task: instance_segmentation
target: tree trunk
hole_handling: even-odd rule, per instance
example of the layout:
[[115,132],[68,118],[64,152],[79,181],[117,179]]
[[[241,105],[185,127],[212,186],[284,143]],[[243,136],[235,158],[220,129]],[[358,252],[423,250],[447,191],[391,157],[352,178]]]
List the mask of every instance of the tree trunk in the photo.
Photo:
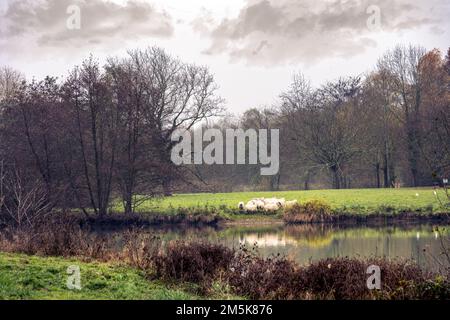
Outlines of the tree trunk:
[[387,141],[385,141],[384,160],[383,174],[384,178],[384,187],[386,187],[386,188],[390,187],[391,182],[390,171],[390,164],[389,149]]
[[340,171],[338,167],[336,166],[332,166],[331,168],[333,175],[333,188],[336,189],[341,189],[341,180]]
[[418,187],[418,162],[419,154],[418,145],[417,145],[415,129],[411,127],[408,131],[408,140],[409,160],[410,168],[412,176],[412,182],[414,187]]
[[272,191],[277,191],[279,190],[280,176],[279,174],[276,175],[269,178],[269,190]]
[[164,196],[169,197],[173,195],[172,192],[171,187],[170,183],[171,184],[169,179],[164,179],[162,182],[162,184]]
[[310,178],[310,174],[308,171],[304,182],[304,190],[309,190]]
[[376,172],[377,188],[381,188],[381,184],[380,167],[380,163],[377,163],[375,167]]
[[125,198],[124,204],[124,208],[125,214],[129,215],[133,213],[132,204],[132,196],[130,195],[126,195]]
[[99,216],[102,217],[106,216],[108,212],[108,205],[105,203],[103,203],[99,208]]

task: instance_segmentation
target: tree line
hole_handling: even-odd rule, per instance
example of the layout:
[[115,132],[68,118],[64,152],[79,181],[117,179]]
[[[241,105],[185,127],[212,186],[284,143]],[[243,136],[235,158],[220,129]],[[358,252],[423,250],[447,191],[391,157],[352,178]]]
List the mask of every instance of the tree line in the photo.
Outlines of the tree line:
[[[441,52],[412,46],[397,46],[380,57],[374,70],[361,76],[343,78],[315,87],[300,73],[295,75],[291,85],[280,95],[277,103],[269,107],[253,108],[238,116],[227,115],[214,78],[207,67],[186,63],[157,47],[131,51],[123,58],[111,57],[102,67],[92,55],[62,79],[49,76],[41,80],[26,81],[20,73],[5,66],[0,71],[0,204],[2,212],[8,212],[17,220],[30,219],[30,214],[57,207],[62,209],[77,208],[86,214],[93,213],[102,216],[108,213],[113,202],[121,201],[126,213],[130,213],[149,197],[184,191],[218,191],[335,188],[419,186],[437,184],[450,173],[450,48],[444,58]],[[169,158],[175,142],[170,139],[176,129],[196,130],[199,126],[219,128],[280,129],[280,171],[276,176],[261,177],[259,165],[197,165],[175,166]]]
[[398,46],[380,56],[375,69],[360,76],[342,78],[324,84],[316,88],[300,73],[295,75],[289,88],[280,94],[278,102],[268,107],[248,110],[240,118],[230,117],[212,125],[218,128],[236,127],[249,128],[280,128],[280,173],[270,178],[259,176],[257,166],[215,167],[204,166],[199,169],[206,189],[221,190],[276,190],[283,189],[342,188],[418,186],[427,186],[442,184],[442,179],[449,177],[450,168],[450,48],[445,57],[437,50],[427,51],[419,46]]
[[[103,67],[92,57],[84,61],[81,66],[74,68],[63,81],[48,76],[44,80],[27,82],[16,72],[8,68],[3,68],[1,79],[1,153],[2,173],[0,183],[3,209],[17,212],[24,201],[33,206],[37,205],[35,198],[42,197],[42,204],[68,208],[78,208],[86,214],[92,212],[100,216],[107,214],[113,200],[121,199],[125,212],[130,213],[148,196],[170,193],[173,181],[184,175],[181,168],[174,166],[170,160],[170,153],[174,143],[170,138],[173,131],[179,128],[189,129],[199,122],[220,113],[223,107],[222,99],[216,94],[217,86],[212,75],[207,67],[185,63],[171,56],[161,49],[155,47],[144,50],[129,51],[127,58],[110,58]],[[25,212],[39,210],[36,208],[24,209]]]

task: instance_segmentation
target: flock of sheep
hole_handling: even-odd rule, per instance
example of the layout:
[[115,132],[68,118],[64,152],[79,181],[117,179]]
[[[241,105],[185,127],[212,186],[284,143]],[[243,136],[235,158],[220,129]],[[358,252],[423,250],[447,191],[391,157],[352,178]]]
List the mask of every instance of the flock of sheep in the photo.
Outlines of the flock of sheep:
[[245,203],[240,201],[238,205],[240,210],[244,210],[248,212],[259,212],[257,211],[273,212],[278,210],[282,208],[286,209],[291,207],[298,203],[297,200],[287,201],[283,198],[278,199],[278,198],[258,198],[250,200],[246,205]]

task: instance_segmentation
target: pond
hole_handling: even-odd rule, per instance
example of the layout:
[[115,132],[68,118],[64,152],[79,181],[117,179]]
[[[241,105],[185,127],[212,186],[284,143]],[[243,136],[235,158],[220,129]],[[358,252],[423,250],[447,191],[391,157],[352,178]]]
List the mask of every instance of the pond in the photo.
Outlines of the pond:
[[206,227],[199,228],[191,227],[153,227],[145,230],[160,237],[164,240],[203,240],[223,244],[229,247],[238,248],[243,245],[250,247],[256,246],[260,255],[267,256],[280,254],[294,260],[303,265],[330,257],[353,257],[357,258],[374,257],[385,257],[389,259],[406,259],[413,260],[425,269],[437,271],[439,265],[436,260],[445,261],[441,255],[442,249],[442,240],[450,238],[450,226],[436,226],[429,224],[399,225],[370,226],[364,225],[353,226],[319,225],[308,225],[288,226],[281,224],[274,225],[246,226],[227,226],[218,228]]

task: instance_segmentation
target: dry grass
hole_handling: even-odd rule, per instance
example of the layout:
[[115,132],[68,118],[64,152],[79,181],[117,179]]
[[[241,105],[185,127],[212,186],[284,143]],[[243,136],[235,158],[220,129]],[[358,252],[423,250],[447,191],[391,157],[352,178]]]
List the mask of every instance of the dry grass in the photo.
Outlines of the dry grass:
[[296,204],[292,207],[286,209],[284,213],[283,218],[286,223],[322,223],[329,222],[333,221],[333,212],[332,208],[328,204],[323,201],[317,200],[312,200],[302,204]]

